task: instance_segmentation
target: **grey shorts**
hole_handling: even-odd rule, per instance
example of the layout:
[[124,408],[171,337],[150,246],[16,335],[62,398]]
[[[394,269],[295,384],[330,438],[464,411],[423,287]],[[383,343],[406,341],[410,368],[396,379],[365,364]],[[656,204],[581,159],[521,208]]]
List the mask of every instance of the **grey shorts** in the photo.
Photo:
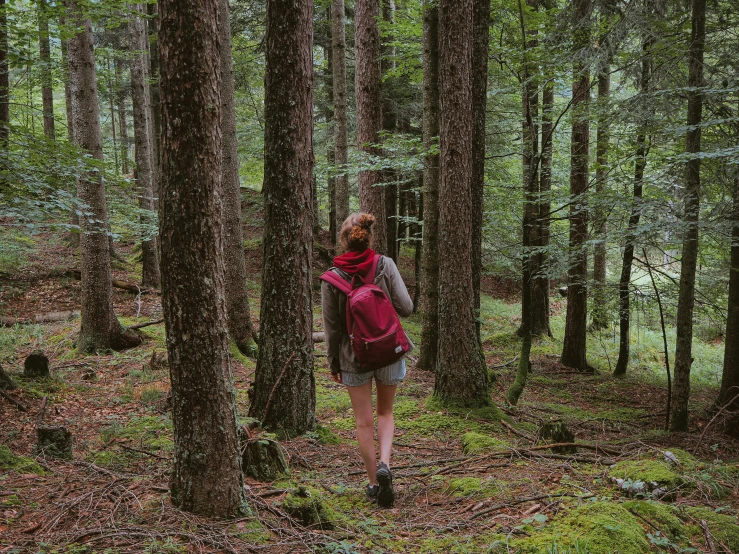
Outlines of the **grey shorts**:
[[373,372],[371,371],[364,373],[353,373],[342,371],[341,375],[343,384],[350,387],[358,386],[362,386],[372,381],[373,377],[380,383],[389,386],[396,385],[403,381],[406,375],[406,369],[405,358],[389,366],[378,369]]

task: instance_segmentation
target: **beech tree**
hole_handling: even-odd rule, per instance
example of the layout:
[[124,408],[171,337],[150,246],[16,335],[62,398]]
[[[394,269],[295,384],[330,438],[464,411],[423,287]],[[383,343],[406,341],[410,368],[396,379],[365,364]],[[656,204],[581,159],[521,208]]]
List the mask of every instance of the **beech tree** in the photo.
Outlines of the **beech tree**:
[[439,252],[439,327],[437,363],[434,394],[445,400],[458,401],[470,406],[489,404],[489,380],[481,351],[476,326],[472,265],[472,227],[474,218],[472,201],[474,112],[472,63],[473,45],[473,0],[439,0],[439,69],[440,115]]
[[162,162],[160,216],[162,270],[162,295],[172,392],[172,416],[174,431],[174,455],[170,487],[172,504],[183,510],[212,517],[229,517],[239,513],[244,502],[240,455],[235,414],[235,396],[232,382],[228,344],[226,305],[224,299],[223,231],[220,221],[222,196],[221,83],[220,42],[222,33],[218,20],[221,0],[205,0],[196,4],[174,0],[160,0],[160,30],[162,125]]
[[313,163],[312,140],[312,34],[313,4],[311,0],[299,0],[289,3],[268,2],[267,7],[265,101],[264,197],[264,224],[260,343],[249,413],[269,428],[278,429],[288,434],[302,433],[315,427],[315,383],[313,371],[312,312],[312,177]]

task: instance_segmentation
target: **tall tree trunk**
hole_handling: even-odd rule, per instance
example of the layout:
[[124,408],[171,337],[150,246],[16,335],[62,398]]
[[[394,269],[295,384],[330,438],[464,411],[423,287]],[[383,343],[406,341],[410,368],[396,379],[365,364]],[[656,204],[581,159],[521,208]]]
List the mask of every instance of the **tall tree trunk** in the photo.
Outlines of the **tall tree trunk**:
[[473,115],[472,162],[472,270],[473,304],[476,321],[476,333],[480,337],[480,290],[482,271],[482,235],[484,207],[485,153],[486,119],[488,72],[489,30],[491,7],[490,0],[473,0],[473,18],[472,91]]
[[[357,138],[358,149],[367,155],[377,157],[381,155],[380,149],[375,147],[380,141],[379,132],[382,127],[381,60],[380,36],[378,21],[380,14],[380,0],[355,0],[355,75]],[[362,170],[358,176],[360,208],[363,212],[372,213],[376,218],[374,229],[374,249],[381,253],[387,253],[387,236],[385,210],[385,196],[383,186],[377,186],[381,181],[381,172],[373,170]]]
[[[630,356],[630,288],[632,268],[636,244],[636,231],[639,224],[642,210],[643,179],[646,166],[646,157],[648,148],[645,124],[640,126],[637,132],[632,206],[625,239],[621,272],[619,283],[619,354],[614,371],[614,375],[624,375],[628,368]],[[650,90],[651,70],[651,55],[650,51],[654,40],[650,35],[645,35],[643,42],[643,51],[640,81],[640,102],[649,102],[647,96]]]
[[[265,97],[264,232],[264,262],[262,278],[260,345],[249,415],[263,420],[264,425],[291,434],[304,432],[315,427],[315,383],[313,371],[312,312],[312,270],[311,187],[313,161],[312,144],[312,35],[313,1],[299,0],[289,3],[270,1],[267,6]],[[278,390],[271,395],[279,380]],[[269,412],[264,416],[271,399]]]
[[591,369],[586,362],[587,307],[587,251],[585,247],[588,230],[587,195],[588,185],[589,127],[589,73],[587,58],[584,51],[588,48],[590,40],[589,23],[591,8],[591,0],[574,0],[573,40],[574,74],[572,109],[573,114],[571,146],[570,193],[570,223],[568,284],[566,322],[563,350],[560,361],[563,365],[583,371]]
[[[80,218],[81,274],[82,287],[81,308],[81,325],[78,346],[81,352],[105,351],[112,348],[117,350],[137,345],[142,341],[137,335],[125,332],[115,315],[113,309],[109,245],[107,231],[108,222],[104,184],[99,170],[91,170],[78,177],[78,195],[91,215]],[[68,47],[70,78],[76,144],[99,161],[103,158],[91,23],[89,19],[84,18],[76,0],[68,0],[67,4],[71,20],[79,32],[69,40]]]
[[38,7],[38,18],[39,40],[40,66],[42,94],[42,100],[44,131],[45,136],[51,140],[55,140],[55,126],[53,96],[53,86],[51,56],[49,34],[49,19],[48,8],[46,0],[39,0]]
[[551,189],[553,125],[552,114],[554,99],[553,83],[549,80],[544,86],[542,93],[541,152],[541,163],[539,179],[536,220],[534,224],[537,228],[535,234],[539,251],[530,256],[528,260],[530,275],[530,331],[533,336],[552,336],[549,315],[549,280],[548,273],[549,257],[545,250],[549,246],[550,228],[550,215],[551,207],[549,196]]
[[[335,164],[340,170],[335,179],[335,233],[339,232],[342,224],[349,214],[349,199],[348,176],[345,171],[348,161],[347,87],[346,78],[346,48],[345,9],[343,0],[332,0],[332,33],[333,79]],[[339,240],[336,235],[333,239],[337,245]]]
[[[61,68],[64,82],[65,96],[65,106],[67,126],[67,131],[68,143],[75,144],[74,133],[73,116],[71,90],[69,75],[68,52],[68,42],[66,38],[61,38]],[[77,206],[73,204],[70,214],[70,223],[72,227],[67,236],[67,241],[70,247],[75,248],[79,247],[79,219]],[[66,19],[62,15],[59,22],[62,29],[66,29]]]
[[[385,199],[385,212],[387,235],[387,248],[386,255],[397,262],[401,246],[398,242],[398,187],[396,172],[391,169],[387,169],[382,172],[381,180],[385,183],[383,187]],[[386,32],[382,38],[381,55],[381,68],[382,78],[385,84],[382,88],[382,130],[387,133],[392,133],[398,130],[395,101],[392,97],[393,88],[385,76],[393,69],[394,49],[392,45],[393,38],[391,34]],[[382,16],[384,24],[388,27],[392,26],[394,18],[395,4],[394,0],[381,0]]]
[[439,120],[439,61],[438,6],[434,0],[425,0],[423,11],[423,138],[426,151],[424,158],[424,190],[423,199],[424,205],[423,244],[421,282],[421,307],[423,315],[420,353],[418,367],[430,371],[436,371],[438,346],[438,309],[439,245],[438,230],[439,208],[439,157],[438,152]]
[[7,5],[5,0],[0,0],[0,185],[6,185],[7,179],[9,148],[9,121],[10,117],[9,102],[9,81],[8,44]]
[[158,192],[161,169],[161,156],[160,152],[161,134],[161,121],[160,80],[158,36],[158,24],[159,20],[157,10],[157,2],[147,4],[147,10],[149,17],[147,24],[147,28],[149,37],[150,91],[151,109],[153,162],[154,188],[157,197],[159,196]]
[[[333,124],[334,114],[335,110],[334,101],[333,40],[332,36],[333,28],[332,24],[331,5],[325,7],[325,11],[327,23],[327,31],[329,35],[329,39],[324,47],[324,58],[327,62],[326,85],[328,101],[325,112],[325,118],[327,125]],[[328,212],[329,235],[334,245],[337,237],[336,220],[336,179],[334,173],[330,173],[327,180]],[[333,145],[327,140],[326,158],[329,168],[335,167],[335,144]]]
[[248,297],[246,264],[244,250],[238,152],[236,130],[235,88],[232,64],[231,36],[228,0],[219,0],[219,24],[221,28],[221,67],[222,77],[221,92],[222,114],[223,166],[223,193],[222,218],[224,229],[223,243],[225,271],[225,288],[229,335],[244,354],[254,354],[254,344]]
[[674,388],[671,406],[672,415],[670,429],[674,432],[688,430],[688,408],[690,392],[690,373],[692,362],[693,315],[695,296],[695,282],[699,241],[700,173],[701,130],[703,93],[699,88],[703,86],[703,63],[705,40],[706,0],[693,0],[692,27],[689,62],[687,135],[686,140],[686,153],[689,157],[686,168],[684,195],[684,221],[686,229],[683,239],[680,281],[678,297],[676,349],[674,373]]
[[[729,292],[726,329],[724,361],[721,387],[718,397],[718,404],[722,406],[730,402],[739,392],[739,170],[735,169],[733,197],[731,259],[729,281]],[[733,410],[739,409],[739,399],[729,407]]]
[[[413,313],[418,312],[421,300],[421,292],[423,284],[421,279],[422,255],[422,233],[424,218],[424,203],[423,192],[420,192],[418,202],[418,219],[419,223],[416,227],[414,237],[414,272],[415,284],[413,302]],[[423,191],[423,177],[421,176],[421,188]]]
[[439,230],[439,344],[434,394],[442,399],[460,402],[469,406],[490,404],[488,373],[484,364],[476,329],[472,280],[472,227],[474,219],[472,200],[474,115],[472,62],[473,46],[473,0],[439,0],[440,145]]
[[[152,126],[150,114],[150,102],[148,82],[147,36],[144,18],[145,6],[141,4],[135,4],[130,7],[134,14],[129,24],[132,55],[130,62],[135,146],[136,176],[142,223],[151,225],[157,222],[154,206],[155,191],[154,186],[152,141]],[[146,231],[142,237],[142,286],[159,287],[160,280],[157,238]]]
[[235,397],[231,375],[224,296],[224,267],[222,257],[222,227],[220,223],[222,195],[220,31],[218,23],[219,0],[206,0],[197,4],[175,0],[161,0],[159,13],[161,29],[162,161],[160,224],[162,267],[162,294],[172,391],[172,412],[175,448],[170,486],[172,504],[183,510],[212,517],[230,517],[240,512],[243,503],[242,478],[235,412]]
[[121,170],[124,175],[128,175],[130,171],[129,162],[129,142],[126,103],[126,93],[122,83],[123,63],[121,59],[114,59],[114,68],[117,105],[119,124],[119,132],[121,159]]
[[109,93],[108,97],[109,101],[110,120],[112,133],[112,147],[114,154],[114,165],[116,174],[118,174],[119,168],[119,162],[118,147],[116,139],[115,107],[114,102],[115,93],[114,92],[115,87],[111,73],[111,64],[112,60],[107,59],[106,64],[108,72],[108,81],[107,85]]

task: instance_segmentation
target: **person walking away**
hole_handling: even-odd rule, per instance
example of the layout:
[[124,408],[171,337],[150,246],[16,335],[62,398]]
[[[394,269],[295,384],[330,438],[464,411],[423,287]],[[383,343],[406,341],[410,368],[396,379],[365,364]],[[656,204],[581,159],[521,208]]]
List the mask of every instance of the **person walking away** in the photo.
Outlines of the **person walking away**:
[[[413,345],[403,331],[397,316],[407,317],[413,312],[413,304],[397,267],[391,258],[378,255],[372,249],[374,215],[363,213],[350,215],[343,223],[339,236],[344,253],[334,259],[334,266],[322,276],[322,305],[325,339],[332,380],[347,387],[356,421],[356,435],[369,482],[366,490],[367,498],[382,507],[392,507],[395,499],[390,466],[394,428],[393,407],[397,386],[407,374],[404,355],[412,350]],[[376,380],[377,440],[381,460],[377,464],[374,434],[374,414],[372,400],[372,380]],[[371,336],[373,332],[382,335],[376,338]],[[380,326],[372,331],[373,323]],[[366,321],[373,318],[383,322]]]

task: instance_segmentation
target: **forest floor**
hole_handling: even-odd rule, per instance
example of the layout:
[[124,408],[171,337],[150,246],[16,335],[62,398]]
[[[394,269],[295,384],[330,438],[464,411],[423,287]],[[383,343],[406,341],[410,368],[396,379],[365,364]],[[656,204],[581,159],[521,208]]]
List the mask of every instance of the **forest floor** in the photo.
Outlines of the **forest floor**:
[[[717,423],[700,436],[711,418],[715,379],[703,375],[694,388],[690,434],[664,433],[665,386],[640,361],[625,379],[614,379],[606,369],[593,375],[577,374],[557,364],[555,340],[543,340],[536,345],[529,384],[518,408],[461,411],[438,405],[431,397],[434,376],[416,369],[411,354],[408,377],[398,391],[393,469],[398,496],[394,509],[381,510],[364,500],[365,479],[356,447],[352,410],[344,387],[329,381],[321,343],[316,348],[317,430],[302,437],[281,441],[291,472],[270,484],[245,479],[250,514],[233,521],[215,521],[181,512],[168,502],[168,476],[173,448],[163,325],[142,328],[143,344],[133,350],[97,356],[79,356],[74,347],[79,320],[22,324],[0,329],[0,362],[21,387],[8,393],[28,409],[24,413],[0,397],[0,552],[82,553],[157,552],[540,552],[544,553],[739,552],[739,443],[722,434]],[[80,283],[66,271],[76,266],[74,253],[52,237],[40,237],[33,252],[11,270],[1,266],[0,317],[32,321],[37,314],[79,309]],[[515,372],[519,304],[486,294],[483,305],[485,353],[497,376],[491,398],[500,407]],[[66,461],[34,455],[35,429],[44,403],[44,423],[66,426],[74,436],[74,460]],[[126,325],[161,318],[160,296],[155,291],[139,294],[115,290],[115,309]],[[573,453],[556,453],[536,443],[537,429],[546,421],[565,421],[581,446]],[[239,414],[245,414],[256,364],[233,349],[233,368]],[[250,258],[253,317],[258,318],[259,229],[253,226],[245,243]],[[51,378],[36,381],[22,378],[23,359],[38,348],[50,358]],[[114,278],[135,283],[138,269],[130,246],[121,245]],[[420,333],[420,316],[414,315],[404,323],[414,340]],[[555,335],[562,316],[562,302],[553,303]],[[412,283],[412,261],[409,256],[400,266]],[[316,275],[326,263],[325,251],[316,255]],[[506,287],[498,282],[487,290],[499,295]],[[315,328],[320,329],[320,303],[316,301]]]

